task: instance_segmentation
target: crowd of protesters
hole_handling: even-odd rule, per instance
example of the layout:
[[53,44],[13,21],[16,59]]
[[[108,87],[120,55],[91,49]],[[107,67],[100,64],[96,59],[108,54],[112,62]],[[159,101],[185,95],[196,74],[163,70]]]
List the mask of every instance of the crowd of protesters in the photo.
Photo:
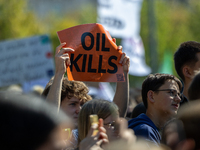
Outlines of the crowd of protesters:
[[[117,84],[113,101],[98,99],[93,99],[89,94],[89,89],[85,83],[80,81],[70,81],[64,76],[67,68],[70,64],[69,53],[75,51],[70,48],[62,48],[67,43],[62,43],[56,48],[55,59],[55,65],[56,67],[55,74],[46,86],[41,95],[32,93],[28,95],[21,94],[21,92],[4,91],[0,92],[0,117],[1,121],[0,126],[0,149],[5,150],[102,150],[131,150],[135,149],[195,150],[200,149],[200,108],[200,74],[200,43],[193,41],[181,43],[174,55],[174,60],[175,68],[180,79],[173,75],[157,73],[148,75],[143,82],[141,91],[137,91],[129,88],[129,77],[128,77],[130,62],[129,58],[123,51],[119,63],[123,66],[123,70],[125,77],[125,82],[117,82]],[[96,123],[91,123],[90,115],[98,115]],[[123,50],[120,45],[117,50]]]

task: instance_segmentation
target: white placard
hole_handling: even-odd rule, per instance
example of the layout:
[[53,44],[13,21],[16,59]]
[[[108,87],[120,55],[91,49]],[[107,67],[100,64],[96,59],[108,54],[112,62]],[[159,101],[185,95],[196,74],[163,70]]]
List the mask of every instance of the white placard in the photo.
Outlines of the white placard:
[[5,41],[0,42],[0,87],[5,86],[9,86],[7,85],[22,83],[43,78],[49,78],[49,79],[53,76],[54,72],[54,63],[52,57],[52,48],[49,37],[47,35],[44,35],[40,36],[36,36],[28,38],[22,39],[13,40]]
[[98,17],[97,22],[101,24],[105,27],[106,31],[107,29],[111,35],[112,36],[116,38],[127,38],[135,36],[138,36],[140,31],[140,13],[142,5],[143,0],[98,0],[98,5],[97,9]]
[[130,63],[129,74],[136,76],[145,76],[152,72],[150,67],[146,65],[145,60],[145,53],[143,43],[141,38],[140,37],[134,38],[134,37],[132,38],[127,38],[122,40],[121,45],[123,46],[123,50],[126,54],[126,55],[130,57]]
[[111,85],[109,84],[111,83],[105,82],[99,82],[98,85],[98,87],[94,87],[90,86],[89,89],[90,89],[88,94],[93,96],[95,100],[96,99],[102,99],[110,101],[113,101],[114,95],[115,93]]

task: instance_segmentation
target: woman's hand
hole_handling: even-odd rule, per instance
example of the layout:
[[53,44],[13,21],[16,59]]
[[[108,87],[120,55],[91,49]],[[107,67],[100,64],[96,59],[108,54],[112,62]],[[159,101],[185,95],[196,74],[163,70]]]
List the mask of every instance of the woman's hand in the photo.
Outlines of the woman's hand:
[[103,126],[103,119],[99,119],[99,131],[96,133],[98,134],[93,135],[93,131],[94,133],[96,129],[98,129],[98,125],[92,125],[89,131],[87,136],[81,141],[79,146],[79,150],[104,150],[101,147],[102,144],[104,144],[108,143],[108,138],[106,133],[106,129]]

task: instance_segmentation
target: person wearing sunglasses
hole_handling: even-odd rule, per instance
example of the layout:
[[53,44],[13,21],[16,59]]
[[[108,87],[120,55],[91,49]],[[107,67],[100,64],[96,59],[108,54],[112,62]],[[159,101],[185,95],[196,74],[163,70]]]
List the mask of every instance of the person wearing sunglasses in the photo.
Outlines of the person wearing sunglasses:
[[182,88],[182,84],[180,80],[176,77],[172,75],[166,74],[150,74],[144,81],[142,85],[142,98],[144,105],[146,108],[146,114],[141,114],[137,117],[129,121],[129,128],[133,129],[135,133],[136,136],[141,137],[147,141],[155,143],[158,146],[161,140],[161,136],[159,132],[164,126],[166,122],[167,122],[171,119],[176,115],[180,105],[181,97],[180,91]]

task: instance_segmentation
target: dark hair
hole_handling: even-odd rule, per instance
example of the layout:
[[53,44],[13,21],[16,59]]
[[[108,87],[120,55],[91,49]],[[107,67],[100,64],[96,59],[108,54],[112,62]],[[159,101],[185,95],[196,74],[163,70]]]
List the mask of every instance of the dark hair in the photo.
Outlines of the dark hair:
[[4,92],[0,92],[0,121],[1,119],[0,128],[0,149],[7,149],[12,150],[16,149],[25,150],[25,149],[34,150],[38,148],[44,144],[53,130],[57,128],[59,124],[70,120],[63,114],[65,113],[59,112],[62,114],[57,114],[57,109],[52,105],[47,103],[40,98],[33,95],[30,96],[26,95],[22,95],[18,93]]
[[[89,90],[87,86],[82,82],[78,81],[70,81],[66,78],[68,77],[64,77],[63,81],[62,82],[61,99],[61,103],[65,98],[66,96],[69,100],[70,99],[73,97],[77,97],[77,98],[82,100],[83,104],[84,103],[92,99],[90,95],[88,95]],[[48,94],[50,89],[53,82],[53,78],[54,79],[53,77],[46,86],[42,94],[42,96],[46,97]]]
[[142,102],[138,104],[137,104],[133,110],[131,114],[131,118],[135,118],[139,115],[143,113],[146,113],[146,108]]
[[188,89],[188,94],[189,100],[195,100],[200,99],[200,72],[197,74],[196,74],[191,83]]
[[184,127],[185,135],[187,139],[194,139],[195,143],[195,148],[193,149],[200,149],[200,144],[199,139],[200,127],[199,129],[200,123],[200,101],[198,100],[194,101],[192,101],[188,104],[190,105],[183,105],[180,109],[178,113],[177,118],[182,121]]
[[167,81],[169,79],[176,81],[177,85],[178,84],[180,92],[182,88],[182,84],[180,80],[176,77],[172,75],[168,74],[162,74],[156,73],[158,74],[150,74],[144,81],[142,85],[142,98],[144,105],[147,109],[148,106],[147,101],[147,94],[149,90],[155,91],[159,89],[164,83],[165,85],[165,81]]
[[[179,142],[186,139],[185,134],[184,129],[182,121],[179,120],[175,118],[173,118],[167,122],[164,126],[162,130],[162,134],[161,143],[166,145],[169,146],[170,146],[171,149],[175,149]],[[167,145],[168,144],[167,141],[169,135],[168,135],[169,133],[165,131],[169,128],[172,130],[170,130],[170,134],[175,133],[179,134],[178,135],[177,140],[176,138],[174,142],[173,140],[173,145]],[[173,126],[169,126],[173,124],[174,124],[175,125],[175,129]]]
[[175,67],[177,73],[183,81],[185,80],[182,70],[183,66],[185,65],[189,65],[191,66],[195,64],[198,60],[197,55],[196,57],[196,53],[200,52],[200,43],[193,41],[189,41],[182,43],[177,50],[174,55],[174,59]]

